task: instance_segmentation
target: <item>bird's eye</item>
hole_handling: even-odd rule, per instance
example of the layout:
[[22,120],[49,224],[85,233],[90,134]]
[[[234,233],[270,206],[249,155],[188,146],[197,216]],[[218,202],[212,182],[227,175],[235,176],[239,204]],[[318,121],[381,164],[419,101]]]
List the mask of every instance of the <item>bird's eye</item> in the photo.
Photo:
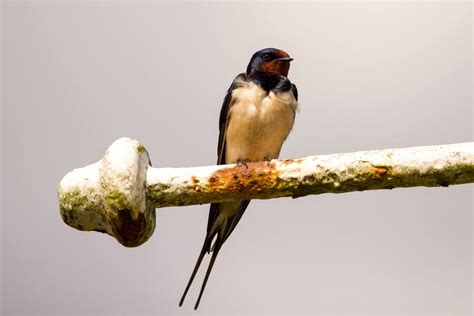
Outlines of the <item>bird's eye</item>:
[[271,57],[270,54],[264,54],[262,57],[264,61],[269,61]]

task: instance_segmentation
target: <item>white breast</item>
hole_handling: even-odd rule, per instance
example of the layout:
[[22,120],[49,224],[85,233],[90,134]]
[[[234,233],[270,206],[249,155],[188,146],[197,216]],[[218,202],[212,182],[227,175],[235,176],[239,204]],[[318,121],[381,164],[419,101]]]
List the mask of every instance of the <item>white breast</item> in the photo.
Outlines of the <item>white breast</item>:
[[264,90],[254,83],[250,82],[243,86],[233,91],[232,96],[236,101],[230,109],[228,119],[229,119],[226,134],[226,162],[231,163],[235,162],[239,159],[248,159],[251,161],[261,161],[267,158],[278,158],[283,143],[292,128],[297,102],[293,95],[292,91],[275,93],[271,92],[267,94]]

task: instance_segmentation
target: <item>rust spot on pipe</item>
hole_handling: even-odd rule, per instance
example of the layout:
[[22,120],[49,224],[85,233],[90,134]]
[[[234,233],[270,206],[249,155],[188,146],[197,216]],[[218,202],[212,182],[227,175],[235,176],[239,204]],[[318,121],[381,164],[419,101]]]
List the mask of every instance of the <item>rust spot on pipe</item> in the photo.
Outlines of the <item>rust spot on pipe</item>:
[[384,178],[388,176],[388,168],[384,167],[375,167],[374,170],[375,175],[380,178]]
[[200,181],[198,180],[196,176],[192,175],[194,176],[191,176],[192,184],[193,184],[193,188],[195,191],[196,192],[201,192],[202,190],[200,184],[199,186]]
[[250,163],[245,166],[237,165],[231,168],[220,169],[216,171],[209,177],[208,184],[211,190],[216,193],[224,189],[232,191],[236,193],[240,193],[244,192],[249,193],[262,194],[266,192],[270,192],[273,183],[275,183],[279,175],[279,172],[276,168],[274,162],[258,162],[254,163]]

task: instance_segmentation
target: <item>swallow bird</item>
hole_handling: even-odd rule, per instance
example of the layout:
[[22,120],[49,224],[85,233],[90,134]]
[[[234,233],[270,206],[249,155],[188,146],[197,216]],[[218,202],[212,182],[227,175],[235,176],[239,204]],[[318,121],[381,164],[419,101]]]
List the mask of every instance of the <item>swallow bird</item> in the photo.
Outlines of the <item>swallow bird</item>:
[[[233,81],[224,99],[219,118],[219,135],[217,152],[218,156],[217,164],[222,164],[256,162],[278,158],[282,145],[293,126],[297,104],[298,94],[296,86],[287,78],[292,58],[283,50],[272,48],[266,48],[254,53],[248,65],[246,72],[238,75]],[[181,306],[192,283],[206,253],[212,253],[208,268],[203,281],[199,295],[194,308],[197,309],[216,258],[223,244],[233,231],[249,204],[249,200],[220,203],[212,203],[210,207],[207,230],[202,248],[188,283],[179,304]]]

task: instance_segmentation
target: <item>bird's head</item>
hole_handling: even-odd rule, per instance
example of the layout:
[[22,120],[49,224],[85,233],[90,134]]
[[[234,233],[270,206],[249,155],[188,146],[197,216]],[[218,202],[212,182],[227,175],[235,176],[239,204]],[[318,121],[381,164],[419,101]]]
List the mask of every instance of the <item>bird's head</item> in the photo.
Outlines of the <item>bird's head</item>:
[[265,48],[254,53],[251,59],[247,68],[247,73],[248,75],[259,72],[269,73],[273,73],[287,77],[290,66],[290,62],[294,59],[289,56],[289,54],[282,50],[274,48]]

